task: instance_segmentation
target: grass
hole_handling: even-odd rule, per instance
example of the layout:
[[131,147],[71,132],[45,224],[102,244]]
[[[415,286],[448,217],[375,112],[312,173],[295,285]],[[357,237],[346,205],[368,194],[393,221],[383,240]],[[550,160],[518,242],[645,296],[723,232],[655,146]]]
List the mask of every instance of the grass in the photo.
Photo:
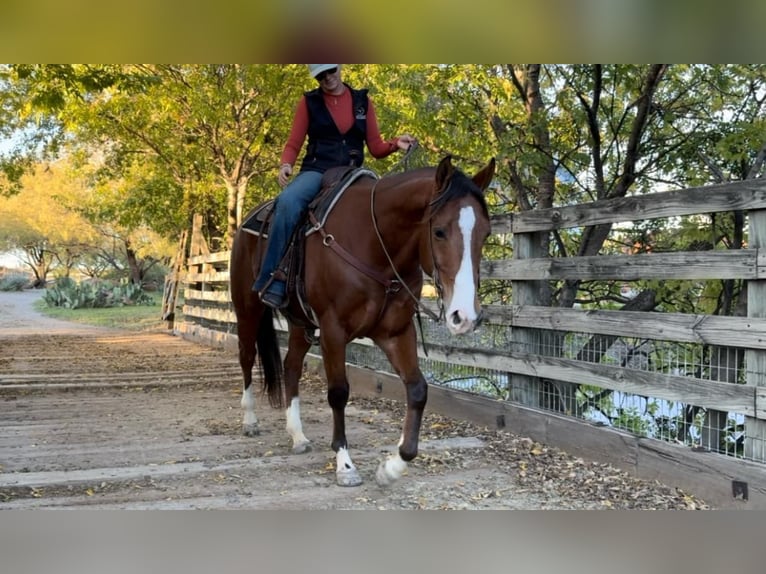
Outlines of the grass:
[[154,330],[167,328],[167,323],[161,319],[161,304],[88,309],[84,308],[75,310],[58,307],[48,307],[41,298],[33,304],[38,311],[47,316],[58,319],[77,323],[138,331]]

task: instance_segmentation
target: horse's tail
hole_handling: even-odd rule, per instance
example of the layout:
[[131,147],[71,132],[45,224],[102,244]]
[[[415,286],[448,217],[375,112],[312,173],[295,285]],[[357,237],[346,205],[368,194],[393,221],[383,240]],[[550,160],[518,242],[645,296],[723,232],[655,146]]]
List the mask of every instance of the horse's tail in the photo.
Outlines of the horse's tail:
[[270,405],[275,408],[283,408],[283,371],[280,347],[273,321],[273,312],[271,308],[266,307],[260,322],[256,340],[258,355],[260,359],[263,375],[263,390],[268,396]]

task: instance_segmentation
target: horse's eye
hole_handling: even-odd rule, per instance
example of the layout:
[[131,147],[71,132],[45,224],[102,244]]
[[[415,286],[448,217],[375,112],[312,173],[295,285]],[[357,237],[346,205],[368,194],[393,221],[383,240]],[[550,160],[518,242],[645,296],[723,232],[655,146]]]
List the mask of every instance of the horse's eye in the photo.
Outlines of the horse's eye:
[[436,228],[434,231],[434,235],[438,240],[442,240],[446,239],[447,235],[444,229],[442,228]]

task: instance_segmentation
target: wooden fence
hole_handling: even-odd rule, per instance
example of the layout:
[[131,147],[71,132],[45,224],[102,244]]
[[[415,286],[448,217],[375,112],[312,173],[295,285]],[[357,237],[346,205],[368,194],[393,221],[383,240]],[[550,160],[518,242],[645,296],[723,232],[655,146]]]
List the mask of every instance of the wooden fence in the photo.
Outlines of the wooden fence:
[[[475,367],[507,375],[509,401],[501,401],[444,388],[432,388],[428,406],[448,414],[507,429],[581,455],[613,463],[642,476],[678,485],[723,507],[766,508],[766,222],[766,181],[761,179],[493,217],[493,234],[513,235],[514,259],[484,261],[482,276],[512,283],[512,306],[487,305],[487,322],[509,329],[510,344],[503,346],[459,345],[460,339],[428,343],[428,358],[421,349],[421,359],[466,367]],[[747,212],[749,229],[747,249],[554,258],[539,252],[539,236],[559,229],[735,211]],[[540,299],[541,282],[576,280],[588,281],[746,279],[748,316],[739,317],[650,312],[550,308]],[[552,386],[558,394],[570,396],[570,407],[578,401],[576,389],[585,384],[605,390],[691,405],[705,416],[705,430],[694,444],[673,444],[613,429],[565,415],[571,409],[545,410],[543,389]],[[603,351],[591,359],[551,352],[541,343],[544,335],[558,341],[573,333],[605,341],[608,346],[625,338],[696,345],[717,349],[720,357],[735,359],[734,367],[714,369],[709,363],[707,376],[634,368],[629,365],[603,364]],[[228,298],[228,253],[206,253],[197,228],[192,233],[194,249],[188,260],[185,276],[184,322],[176,326],[184,336],[216,344],[231,345],[234,317]],[[401,398],[400,384],[386,373],[356,365],[348,365],[354,389]],[[744,418],[743,447],[732,457],[716,453],[732,413]]]

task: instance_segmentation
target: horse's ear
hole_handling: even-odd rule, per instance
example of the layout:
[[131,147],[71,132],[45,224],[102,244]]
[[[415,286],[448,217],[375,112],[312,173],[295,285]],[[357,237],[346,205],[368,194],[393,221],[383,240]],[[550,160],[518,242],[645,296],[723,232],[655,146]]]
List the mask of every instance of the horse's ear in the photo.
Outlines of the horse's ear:
[[474,182],[482,191],[486,191],[486,190],[491,182],[495,172],[496,162],[494,156],[490,161],[487,166],[486,166],[472,178]]
[[445,190],[451,177],[454,171],[454,168],[451,162],[452,156],[448,155],[440,161],[437,167],[435,181],[437,191]]

